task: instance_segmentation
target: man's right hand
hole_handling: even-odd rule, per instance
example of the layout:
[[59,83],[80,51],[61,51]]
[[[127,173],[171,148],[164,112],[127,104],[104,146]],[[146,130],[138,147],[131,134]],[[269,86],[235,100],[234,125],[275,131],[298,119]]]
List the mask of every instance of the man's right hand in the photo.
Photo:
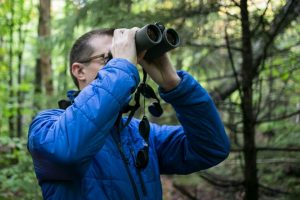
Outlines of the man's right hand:
[[129,29],[116,29],[114,32],[112,43],[111,51],[114,58],[123,58],[134,64],[136,66],[138,62],[136,48],[135,41],[135,37],[136,31],[140,29],[138,28],[133,28]]

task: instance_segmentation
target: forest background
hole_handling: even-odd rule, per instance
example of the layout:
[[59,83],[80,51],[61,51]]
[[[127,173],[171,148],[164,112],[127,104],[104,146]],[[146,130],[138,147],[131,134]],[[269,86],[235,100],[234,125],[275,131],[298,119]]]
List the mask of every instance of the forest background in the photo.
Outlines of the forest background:
[[[161,22],[177,31],[181,38],[181,46],[169,53],[175,68],[188,71],[208,90],[218,107],[231,141],[231,152],[227,160],[214,168],[186,176],[162,176],[165,200],[177,199],[246,199],[250,200],[263,199],[299,199],[300,195],[300,62],[300,0],[294,0],[97,0],[0,0],[0,199],[41,199],[41,194],[33,170],[32,162],[26,147],[28,127],[32,119],[40,110],[48,108],[57,108],[57,101],[64,98],[66,91],[75,88],[68,73],[68,55],[71,45],[78,36],[94,28],[105,27],[141,27],[148,23]],[[164,104],[165,114],[159,118],[150,118],[153,122],[173,124],[178,123],[174,112],[169,105]]]

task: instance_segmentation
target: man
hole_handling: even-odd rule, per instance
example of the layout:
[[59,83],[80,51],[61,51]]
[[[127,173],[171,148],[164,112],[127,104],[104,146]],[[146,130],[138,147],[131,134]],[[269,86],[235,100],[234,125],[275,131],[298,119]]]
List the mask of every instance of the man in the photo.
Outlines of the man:
[[[108,29],[92,31],[83,35],[75,42],[70,55],[70,69],[72,77],[80,92],[76,98],[69,94],[72,104],[66,110],[60,109],[54,109],[43,111],[36,116],[29,129],[28,148],[33,158],[35,171],[41,187],[44,199],[114,199],[118,200],[151,199],[155,200],[162,199],[162,191],[160,179],[160,174],[186,174],[209,168],[223,161],[229,155],[229,142],[214,104],[207,93],[187,72],[181,71],[175,72],[166,54],[150,63],[142,59],[145,52],[137,56],[134,39],[137,28],[112,30]],[[152,79],[158,84],[161,97],[173,106],[176,111],[181,126],[172,126],[151,124],[149,139],[146,143],[138,130],[139,120],[133,118],[128,125],[120,131],[119,126],[126,122],[126,118],[118,120],[119,115],[128,104],[131,95],[137,87],[139,82],[139,75],[136,67],[139,62]],[[145,148],[147,144],[149,159],[145,167],[137,167],[138,153]],[[113,59],[108,59],[110,51]]]

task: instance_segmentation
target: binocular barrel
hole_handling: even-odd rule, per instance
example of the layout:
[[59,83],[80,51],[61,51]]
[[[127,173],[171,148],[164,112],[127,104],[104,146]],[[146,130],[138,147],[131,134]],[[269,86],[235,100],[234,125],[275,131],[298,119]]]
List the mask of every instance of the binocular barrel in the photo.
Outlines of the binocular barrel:
[[147,24],[149,25],[146,25],[138,31],[137,32],[135,36],[136,48],[138,53],[139,53],[152,47],[160,43],[162,39],[162,35],[158,26],[151,24]]
[[147,52],[144,58],[147,60],[152,60],[161,56],[166,52],[171,50],[179,46],[180,42],[180,40],[179,36],[175,30],[173,29],[165,29],[165,27],[161,24],[157,23],[155,24],[150,24],[146,25],[138,31],[137,32],[135,36],[136,48],[138,53],[143,52],[141,51],[147,50]]

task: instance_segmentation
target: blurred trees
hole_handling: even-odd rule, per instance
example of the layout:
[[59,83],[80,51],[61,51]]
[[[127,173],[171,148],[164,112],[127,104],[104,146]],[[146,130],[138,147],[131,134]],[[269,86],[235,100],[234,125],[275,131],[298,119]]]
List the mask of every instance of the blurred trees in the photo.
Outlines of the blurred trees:
[[[0,138],[19,137],[21,141],[26,140],[26,133],[32,117],[41,109],[57,106],[57,101],[62,98],[67,90],[75,88],[68,74],[68,53],[73,41],[83,33],[93,28],[104,27],[127,27],[140,26],[159,21],[177,30],[181,36],[182,46],[171,52],[171,57],[177,69],[187,70],[210,92],[219,109],[232,143],[232,152],[227,161],[212,169],[193,174],[186,181],[184,177],[164,177],[165,188],[172,189],[183,199],[292,199],[300,194],[300,157],[298,153],[300,149],[300,97],[300,72],[299,24],[300,2],[296,0],[144,0],[95,0],[91,1],[81,0],[52,0],[50,17],[50,1],[25,0],[0,0],[0,107]],[[159,123],[177,123],[173,110],[166,104],[164,117],[151,119]],[[13,162],[1,160],[0,166],[21,166],[22,162],[17,160]],[[0,174],[8,180],[17,180],[18,176],[10,176],[0,167]],[[1,183],[0,190],[9,193],[13,192]],[[0,142],[0,152],[8,146]],[[165,199],[173,198],[166,193]],[[22,156],[30,160],[25,152]],[[166,187],[170,181],[172,186]],[[25,172],[29,168],[22,168]]]
[[[51,95],[53,94],[53,86],[52,77],[53,79],[51,64],[51,50],[52,46],[50,42],[51,32],[51,17],[50,13],[51,9],[51,1],[49,0],[40,0],[39,3],[39,10],[38,33],[38,39],[40,43],[38,47],[39,54],[36,61],[35,75],[35,92],[38,94],[42,92],[42,88],[44,88],[46,95],[50,96]],[[39,107],[38,105],[35,106]]]

